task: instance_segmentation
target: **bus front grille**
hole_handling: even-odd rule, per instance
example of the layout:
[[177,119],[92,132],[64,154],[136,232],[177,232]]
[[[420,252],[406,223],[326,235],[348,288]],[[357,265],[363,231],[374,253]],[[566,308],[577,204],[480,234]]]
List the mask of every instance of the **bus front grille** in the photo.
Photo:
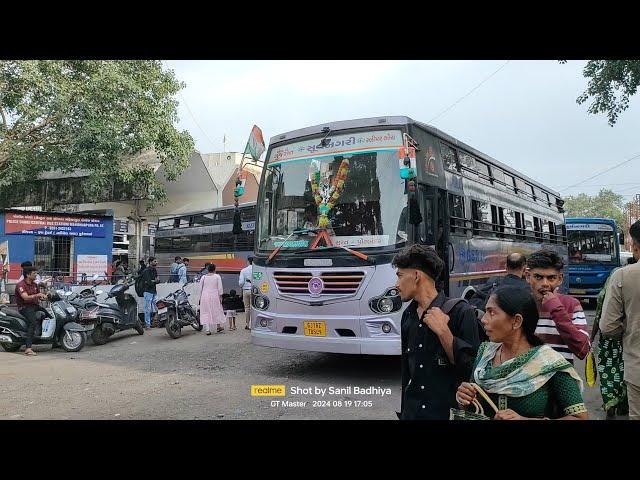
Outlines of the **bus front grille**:
[[[322,294],[333,295],[348,295],[355,294],[363,281],[365,273],[356,271],[338,271],[336,272],[325,272],[320,275],[324,285]],[[306,295],[310,294],[308,285],[313,276],[311,272],[274,272],[274,279],[279,291],[285,293]]]

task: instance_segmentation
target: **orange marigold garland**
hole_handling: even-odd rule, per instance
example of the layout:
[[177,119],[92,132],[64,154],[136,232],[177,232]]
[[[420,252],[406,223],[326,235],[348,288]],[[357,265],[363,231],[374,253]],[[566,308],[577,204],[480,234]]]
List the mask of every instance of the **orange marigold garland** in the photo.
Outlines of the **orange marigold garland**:
[[318,226],[321,228],[326,228],[329,226],[328,213],[334,207],[344,188],[345,181],[349,172],[349,159],[345,157],[342,161],[335,177],[330,187],[321,191],[319,184],[320,178],[320,170],[316,171],[312,176],[312,192],[316,204],[318,208],[319,215]]

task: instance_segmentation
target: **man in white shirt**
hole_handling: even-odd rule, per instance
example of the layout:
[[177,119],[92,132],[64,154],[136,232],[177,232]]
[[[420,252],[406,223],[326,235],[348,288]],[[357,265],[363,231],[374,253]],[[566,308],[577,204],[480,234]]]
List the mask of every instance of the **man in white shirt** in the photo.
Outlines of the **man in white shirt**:
[[246,323],[245,329],[250,330],[251,299],[252,281],[252,269],[253,257],[249,255],[248,260],[249,265],[242,269],[240,273],[239,280],[239,286],[242,287],[242,293],[243,301],[245,309],[245,313]]

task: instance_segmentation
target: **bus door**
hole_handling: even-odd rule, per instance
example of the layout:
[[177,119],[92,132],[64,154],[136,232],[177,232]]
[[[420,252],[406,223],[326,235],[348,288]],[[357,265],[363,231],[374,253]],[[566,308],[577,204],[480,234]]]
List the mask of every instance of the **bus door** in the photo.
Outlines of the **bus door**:
[[448,232],[447,213],[448,212],[446,191],[433,186],[420,184],[419,187],[419,202],[422,221],[416,230],[417,242],[431,246],[435,249],[441,259],[445,262],[445,267],[442,276],[437,283],[438,288],[448,293],[449,287],[450,257]]

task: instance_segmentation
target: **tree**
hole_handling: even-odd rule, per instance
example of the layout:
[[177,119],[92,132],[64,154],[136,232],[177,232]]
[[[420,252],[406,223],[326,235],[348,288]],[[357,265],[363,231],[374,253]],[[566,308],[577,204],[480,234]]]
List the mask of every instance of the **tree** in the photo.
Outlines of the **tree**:
[[565,207],[567,217],[598,217],[614,219],[618,225],[623,225],[624,219],[624,196],[615,193],[608,189],[601,189],[597,196],[592,196],[582,193],[576,196],[570,196],[565,199]]
[[608,122],[612,127],[616,122],[620,113],[628,108],[630,97],[635,94],[640,83],[640,60],[590,60],[583,70],[584,77],[589,79],[587,90],[576,99],[577,103],[582,104],[591,98],[593,99],[588,111],[593,114],[606,113],[608,117]]
[[175,79],[173,71],[163,71],[160,61],[0,61],[0,187],[32,180],[43,172],[60,170],[64,173],[85,169],[90,175],[83,186],[87,193],[97,192],[116,181],[126,188],[131,187],[144,192],[152,204],[166,200],[166,194],[149,166],[131,161],[141,153],[153,151],[164,168],[166,180],[175,180],[188,166],[194,143],[188,132],[178,130],[173,126],[177,119],[177,102],[173,96],[185,85]]

